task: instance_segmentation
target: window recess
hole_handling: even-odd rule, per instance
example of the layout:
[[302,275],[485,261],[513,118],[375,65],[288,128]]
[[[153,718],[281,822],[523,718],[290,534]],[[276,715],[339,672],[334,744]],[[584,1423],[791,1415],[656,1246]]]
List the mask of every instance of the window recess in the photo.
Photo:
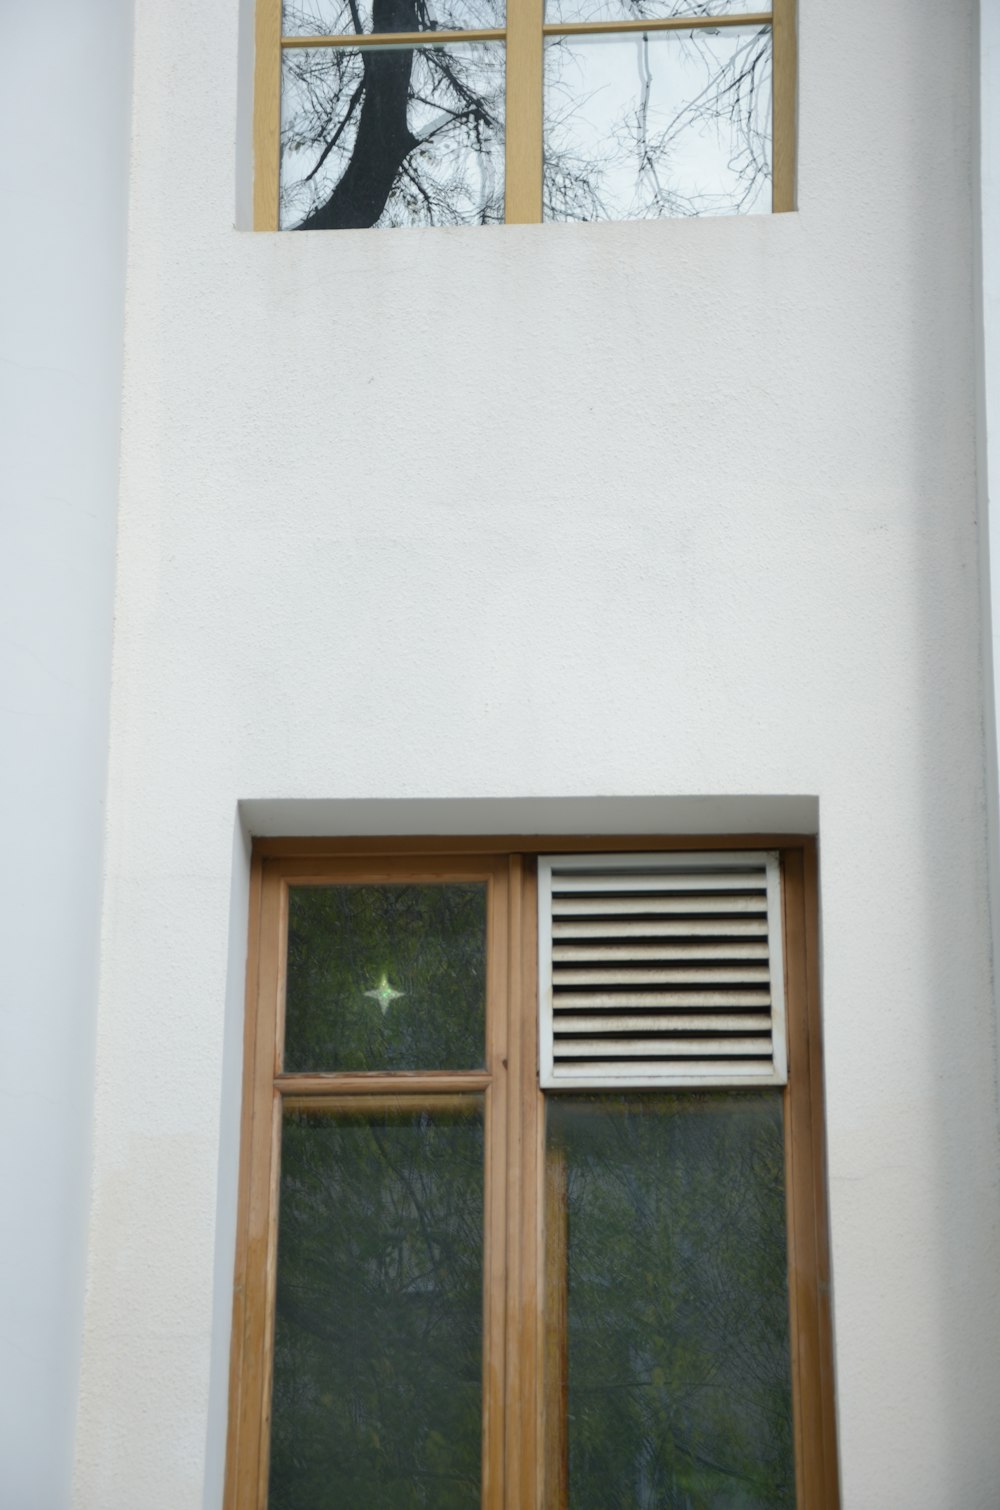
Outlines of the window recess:
[[794,206],[796,57],[795,0],[757,7],[752,0],[256,0],[253,223],[262,230],[613,220],[791,210]]
[[[837,1506],[818,1030],[815,851],[810,839],[744,848],[736,841],[594,840],[263,841],[255,848],[252,881],[243,1129],[226,1510],[327,1510],[335,1504],[446,1510],[606,1510],[609,1506]],[[565,981],[571,995],[629,997],[618,1016],[642,1018],[638,1035],[598,1004],[582,1028],[552,1020],[579,1015],[577,1003],[559,1005],[563,974],[609,971],[617,978]],[[732,990],[753,1000],[714,1002]]]

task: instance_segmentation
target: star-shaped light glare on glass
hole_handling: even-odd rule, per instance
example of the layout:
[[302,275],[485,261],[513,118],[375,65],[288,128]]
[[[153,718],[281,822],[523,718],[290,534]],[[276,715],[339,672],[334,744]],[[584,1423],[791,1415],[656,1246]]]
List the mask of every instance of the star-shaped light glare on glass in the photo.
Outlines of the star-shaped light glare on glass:
[[393,1001],[402,997],[406,994],[391,987],[384,972],[377,987],[364,993],[366,997],[375,1000],[379,1005],[384,1016]]

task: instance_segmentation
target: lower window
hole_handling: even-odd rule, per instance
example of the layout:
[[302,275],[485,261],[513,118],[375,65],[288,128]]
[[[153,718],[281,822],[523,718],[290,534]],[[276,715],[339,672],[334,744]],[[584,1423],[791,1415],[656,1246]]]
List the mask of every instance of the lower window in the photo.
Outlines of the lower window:
[[228,1510],[417,1510],[529,1509],[835,1507],[837,1492],[830,1351],[817,998],[815,853],[811,840],[783,841],[771,852],[713,840],[567,844],[473,841],[264,842],[255,853],[246,1035],[241,1204],[235,1297],[227,1497]]

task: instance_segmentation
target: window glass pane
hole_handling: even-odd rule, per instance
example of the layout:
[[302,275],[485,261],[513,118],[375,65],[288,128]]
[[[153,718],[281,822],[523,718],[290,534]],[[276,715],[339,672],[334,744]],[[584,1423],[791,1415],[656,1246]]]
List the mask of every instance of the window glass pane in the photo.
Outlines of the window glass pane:
[[770,207],[771,151],[771,32],[769,27],[684,32],[638,33],[609,36],[548,38],[545,45],[544,216],[547,220],[614,220],[769,211]]
[[411,32],[453,29],[492,29],[505,26],[505,0],[284,0],[282,25],[284,36],[337,36],[373,32]]
[[638,20],[648,18],[693,18],[729,15],[768,14],[771,9],[770,0],[545,0],[545,19],[547,23],[576,23],[590,21]]
[[567,1398],[568,1503],[572,1510],[685,1510],[696,1505],[721,1510],[765,1510],[794,1505],[783,1143],[780,1093],[553,1098],[547,1104],[549,1318],[566,1315],[564,1353],[550,1351],[549,1390]]
[[503,220],[504,178],[504,46],[503,42],[443,46],[287,49],[282,56],[282,123],[279,220],[282,229],[303,229],[496,223]]
[[486,884],[297,886],[290,889],[284,1069],[288,1071],[358,1071],[476,1069],[485,1063]]
[[482,1415],[483,1139],[481,1107],[472,1098],[466,1107],[412,1111],[400,1100],[394,1110],[313,1111],[285,1115],[282,1144],[269,1500],[270,1510],[330,1510],[333,1506],[472,1510],[480,1504]]

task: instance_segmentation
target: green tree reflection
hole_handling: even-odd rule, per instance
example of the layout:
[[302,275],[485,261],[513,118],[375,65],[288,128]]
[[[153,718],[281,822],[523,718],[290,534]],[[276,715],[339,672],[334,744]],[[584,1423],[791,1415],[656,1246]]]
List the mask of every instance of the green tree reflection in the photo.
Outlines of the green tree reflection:
[[479,1505],[482,1402],[483,1133],[480,1109],[473,1103],[468,1110],[317,1113],[287,1115],[283,1132],[269,1510],[469,1510]]
[[[297,886],[290,890],[286,1021],[284,1067],[291,1071],[365,1071],[475,1069],[484,1065],[486,926],[486,887],[482,883],[437,885],[353,885]],[[384,978],[394,994],[379,1000],[373,993]]]
[[571,1510],[767,1510],[794,1505],[781,1095],[756,1094],[552,1100],[549,1109],[549,1156],[565,1160],[568,1273],[568,1425]]

